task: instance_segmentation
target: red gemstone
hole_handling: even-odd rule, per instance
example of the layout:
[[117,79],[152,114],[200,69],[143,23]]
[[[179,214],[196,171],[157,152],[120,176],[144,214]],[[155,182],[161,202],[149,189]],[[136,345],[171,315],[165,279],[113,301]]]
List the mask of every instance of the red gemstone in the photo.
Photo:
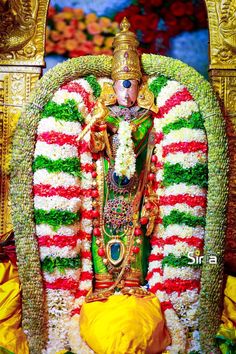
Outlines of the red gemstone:
[[141,217],[140,220],[140,224],[142,225],[146,225],[148,223],[149,219],[146,217]]
[[98,172],[94,171],[92,173],[92,178],[96,178],[97,177],[97,173]]
[[151,202],[147,202],[145,205],[145,208],[148,210],[153,209],[153,204]]
[[95,189],[91,191],[91,196],[94,198],[98,197],[99,194],[97,189]]
[[100,215],[98,210],[92,210],[92,217],[94,218],[98,218],[99,216]]
[[151,161],[155,163],[156,161],[157,163],[157,156],[156,155],[152,155],[151,160]]
[[99,127],[99,131],[101,131],[106,130],[107,126],[106,124],[100,124]]
[[96,227],[97,228],[94,228],[93,232],[94,236],[100,236],[101,234],[101,233],[100,229]]
[[99,248],[97,254],[98,252],[99,257],[100,255],[101,257],[105,255],[105,252],[103,248]]
[[135,246],[134,246],[132,250],[134,251],[132,252],[136,254],[139,253],[140,249],[139,247]]
[[143,235],[142,234],[142,230],[139,228],[135,228],[134,232],[135,236]]
[[148,175],[148,179],[149,181],[153,181],[155,178],[155,174],[153,173],[149,173]]
[[93,153],[92,156],[94,160],[98,160],[100,156],[99,153]]

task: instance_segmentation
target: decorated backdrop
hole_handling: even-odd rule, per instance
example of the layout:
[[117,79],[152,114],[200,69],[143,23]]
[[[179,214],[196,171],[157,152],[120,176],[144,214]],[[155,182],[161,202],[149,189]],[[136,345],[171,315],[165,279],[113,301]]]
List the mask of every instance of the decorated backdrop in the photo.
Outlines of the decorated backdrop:
[[111,54],[113,37],[117,33],[119,24],[125,15],[131,23],[131,29],[136,32],[140,43],[140,52],[154,53],[170,56],[181,60],[192,66],[206,77],[208,65],[208,41],[207,18],[205,6],[203,0],[152,0],[148,1],[142,0],[122,0],[114,1],[100,0],[92,2],[84,0],[70,0],[64,1],[53,0],[49,9],[46,46],[47,58],[46,56],[47,69],[68,58],[86,55]]

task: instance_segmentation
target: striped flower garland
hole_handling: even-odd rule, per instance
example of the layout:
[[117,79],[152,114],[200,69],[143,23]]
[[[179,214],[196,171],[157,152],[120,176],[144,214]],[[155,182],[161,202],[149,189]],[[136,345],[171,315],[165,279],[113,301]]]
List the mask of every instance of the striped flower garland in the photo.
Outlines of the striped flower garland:
[[80,339],[78,344],[74,344],[74,338],[80,338],[79,334],[75,332],[80,327],[73,324],[78,321],[80,308],[91,285],[92,279],[92,269],[90,243],[92,228],[92,221],[86,215],[86,211],[92,209],[93,180],[91,176],[94,166],[92,156],[88,148],[89,135],[78,145],[76,140],[85,122],[84,117],[88,118],[95,104],[95,99],[100,91],[100,86],[93,75],[83,79],[79,79],[64,85],[55,93],[52,99],[44,107],[38,127],[33,168],[34,172],[34,202],[36,227],[47,300],[48,326],[48,343],[44,352],[48,354],[67,348],[73,348],[75,353],[89,352],[87,346]]
[[154,94],[159,111],[154,116],[154,126],[156,134],[156,144],[154,152],[157,170],[155,183],[160,209],[156,228],[152,240],[153,246],[149,260],[148,279],[150,290],[156,294],[160,300],[172,339],[172,344],[168,349],[170,353],[185,352],[189,353],[193,351],[199,352],[200,348],[196,313],[199,306],[199,297],[201,270],[198,265],[189,265],[188,252],[202,251],[204,234],[207,178],[207,143],[202,118],[197,105],[186,88],[174,80],[170,80],[163,76],[149,78],[149,88]]

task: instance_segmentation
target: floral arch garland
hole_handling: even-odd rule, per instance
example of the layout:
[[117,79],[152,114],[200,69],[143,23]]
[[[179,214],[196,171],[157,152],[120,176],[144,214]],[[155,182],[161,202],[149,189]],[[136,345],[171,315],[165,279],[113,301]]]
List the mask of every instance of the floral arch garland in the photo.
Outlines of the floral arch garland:
[[[32,191],[33,180],[32,165],[36,131],[40,117],[41,110],[60,86],[66,82],[91,74],[99,76],[110,76],[112,57],[107,56],[87,57],[73,59],[58,65],[44,76],[37,84],[29,102],[19,122],[15,135],[13,147],[11,192],[12,208],[12,213],[17,251],[19,272],[22,285],[23,303],[23,326],[29,337],[30,346],[33,353],[40,353],[46,340],[42,280],[38,246],[35,234],[34,209]],[[207,352],[214,349],[213,337],[217,331],[220,319],[220,307],[222,291],[223,275],[224,231],[226,215],[225,210],[227,191],[227,153],[224,123],[222,119],[220,110],[209,83],[205,80],[193,69],[179,61],[165,57],[147,54],[142,56],[142,64],[146,75],[164,75],[185,85],[198,105],[205,119],[204,123],[208,141],[208,166],[209,176],[205,240],[204,253],[209,254],[217,254],[218,264],[213,266],[207,263],[203,263],[201,281],[199,323],[202,351]]]

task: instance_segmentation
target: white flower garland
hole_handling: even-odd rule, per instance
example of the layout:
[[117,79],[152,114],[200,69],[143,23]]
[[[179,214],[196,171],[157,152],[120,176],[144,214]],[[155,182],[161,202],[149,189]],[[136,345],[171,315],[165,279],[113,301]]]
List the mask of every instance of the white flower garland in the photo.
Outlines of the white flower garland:
[[129,123],[125,121],[121,121],[119,125],[118,136],[119,145],[115,161],[115,171],[118,176],[125,176],[130,179],[134,174],[135,172],[135,165],[136,161],[133,144],[132,137],[132,131],[131,127]]

